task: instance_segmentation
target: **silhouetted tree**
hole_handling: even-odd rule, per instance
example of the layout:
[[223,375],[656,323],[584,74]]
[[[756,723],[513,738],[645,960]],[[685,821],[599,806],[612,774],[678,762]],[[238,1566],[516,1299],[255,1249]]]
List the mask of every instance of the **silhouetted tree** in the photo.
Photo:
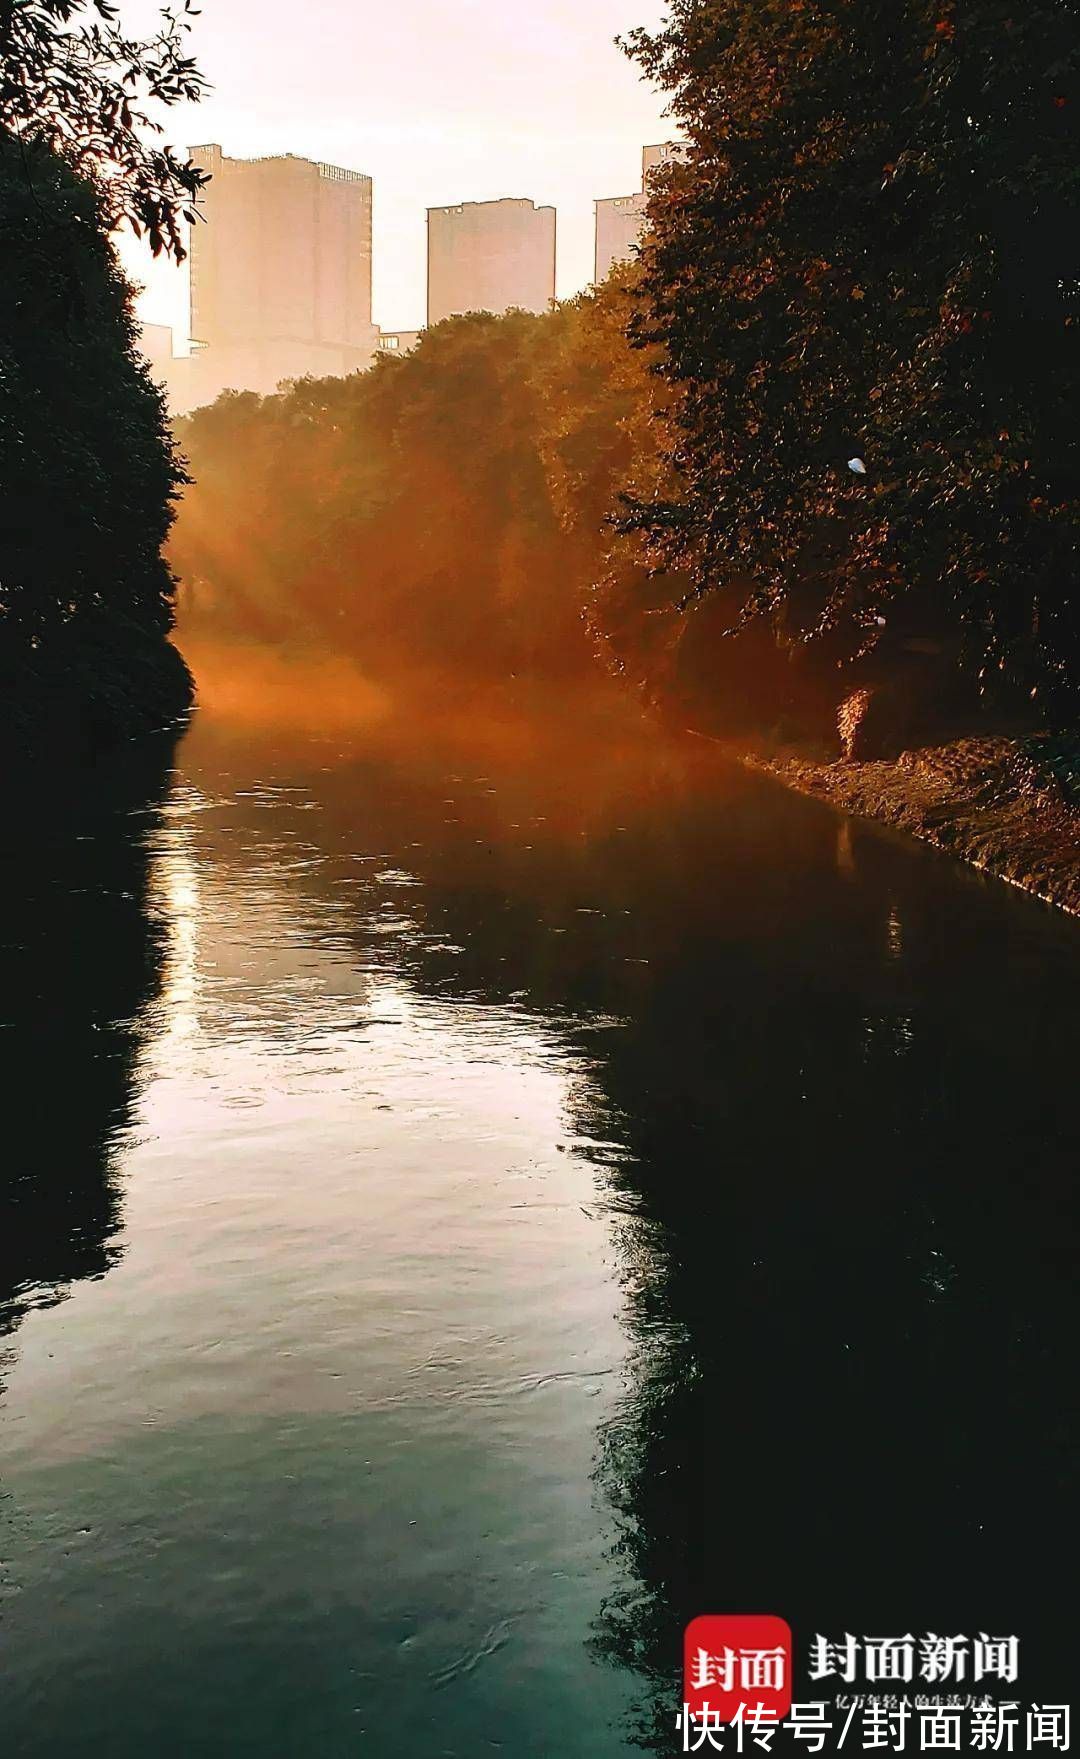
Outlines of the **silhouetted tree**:
[[[55,156],[0,135],[0,233],[6,245],[0,288],[0,688],[6,715],[64,724],[88,714],[96,721],[123,731],[171,717],[184,705],[189,687],[181,660],[165,639],[171,625],[174,581],[160,553],[183,472],[170,436],[161,394],[138,355],[130,290],[119,269],[94,184],[78,180]],[[31,179],[24,173],[27,153],[33,158]]]
[[162,397],[138,355],[130,289],[119,270],[110,235],[124,221],[155,251],[183,259],[182,222],[194,218],[193,203],[206,176],[153,138],[162,132],[155,112],[201,94],[203,79],[184,49],[191,0],[178,13],[162,12],[158,34],[140,40],[123,32],[111,0],[0,0],[0,228],[5,268],[0,286],[0,666],[7,719],[29,726],[91,721],[117,732],[174,716],[191,694],[185,667],[165,639],[172,622],[173,580],[160,554],[183,471],[172,443]]
[[0,0],[0,128],[19,142],[40,144],[62,159],[78,176],[97,185],[100,216],[110,230],[126,220],[138,236],[144,231],[155,255],[165,251],[181,261],[185,254],[180,221],[194,219],[194,201],[207,175],[154,139],[163,132],[155,110],[184,101],[197,101],[206,85],[193,59],[183,53],[192,1],[184,0],[179,12],[162,11],[158,33],[143,39],[128,36],[117,22],[117,8],[108,0]]

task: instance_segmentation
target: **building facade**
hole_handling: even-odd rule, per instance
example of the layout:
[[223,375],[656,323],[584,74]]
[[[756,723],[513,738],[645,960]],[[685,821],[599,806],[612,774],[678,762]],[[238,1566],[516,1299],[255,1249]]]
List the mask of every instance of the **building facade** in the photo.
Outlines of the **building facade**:
[[647,213],[647,196],[640,192],[629,196],[598,199],[595,203],[595,232],[594,281],[597,286],[605,280],[615,264],[629,260],[633,255],[645,228]]
[[649,178],[653,171],[664,168],[674,162],[685,162],[687,158],[687,144],[683,142],[670,142],[644,147],[642,153],[642,188],[647,191]]
[[543,314],[555,298],[556,216],[554,207],[538,207],[530,199],[502,199],[427,210],[428,240],[427,325],[471,311],[484,311],[499,315],[513,308]]
[[288,155],[251,160],[229,159],[216,144],[192,148],[191,161],[211,175],[202,200],[203,219],[192,228],[190,259],[191,388],[187,401],[206,402],[226,387],[269,394],[286,378],[343,374],[371,364],[378,336],[371,317],[372,261],[372,181],[361,173]]
[[377,346],[379,354],[398,359],[413,351],[419,342],[422,332],[417,330],[410,331],[380,331]]
[[616,264],[631,260],[644,233],[647,221],[648,186],[652,173],[675,161],[685,160],[686,143],[670,142],[643,147],[641,190],[629,196],[598,199],[595,204],[594,284],[603,282]]

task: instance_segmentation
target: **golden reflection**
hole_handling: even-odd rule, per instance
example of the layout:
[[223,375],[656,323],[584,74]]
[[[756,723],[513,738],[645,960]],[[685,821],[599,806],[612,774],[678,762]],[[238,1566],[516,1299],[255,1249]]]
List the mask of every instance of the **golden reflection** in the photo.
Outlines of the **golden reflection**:
[[[158,1008],[164,1040],[173,1042],[190,1038],[198,1030],[200,882],[197,863],[191,854],[182,846],[159,855],[152,867],[150,885],[150,907],[158,911],[168,924],[168,947]],[[180,829],[177,825],[174,829],[178,842]]]
[[857,871],[854,852],[851,820],[843,816],[839,820],[837,826],[836,861],[837,871],[846,879],[855,879]]

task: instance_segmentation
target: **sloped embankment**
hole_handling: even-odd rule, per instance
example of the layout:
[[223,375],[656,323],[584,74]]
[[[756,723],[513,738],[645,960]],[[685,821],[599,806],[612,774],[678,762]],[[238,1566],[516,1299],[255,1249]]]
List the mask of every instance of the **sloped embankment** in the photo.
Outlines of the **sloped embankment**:
[[824,762],[788,750],[751,754],[746,761],[802,792],[822,798],[845,811],[883,821],[1069,911],[1080,914],[1080,735],[1025,738],[973,737],[930,748],[906,751],[896,760]]

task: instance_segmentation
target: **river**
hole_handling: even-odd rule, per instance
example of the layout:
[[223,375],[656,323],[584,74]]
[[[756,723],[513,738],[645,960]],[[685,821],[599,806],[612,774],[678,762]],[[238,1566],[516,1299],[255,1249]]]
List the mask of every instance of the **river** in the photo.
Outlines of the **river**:
[[1056,1627],[1056,1560],[1075,1555],[1077,1264],[1076,925],[1001,885],[741,772],[704,744],[630,727],[458,728],[455,735],[260,725],[202,713],[161,775],[133,757],[104,764],[56,804],[39,791],[10,815],[4,849],[8,1167],[0,1285],[0,1740],[19,1759],[513,1754],[531,1759],[674,1751],[680,1624],[697,1611],[776,1611],[809,1631],[1019,1631],[1029,1684],[1066,1694],[1070,1630]]

